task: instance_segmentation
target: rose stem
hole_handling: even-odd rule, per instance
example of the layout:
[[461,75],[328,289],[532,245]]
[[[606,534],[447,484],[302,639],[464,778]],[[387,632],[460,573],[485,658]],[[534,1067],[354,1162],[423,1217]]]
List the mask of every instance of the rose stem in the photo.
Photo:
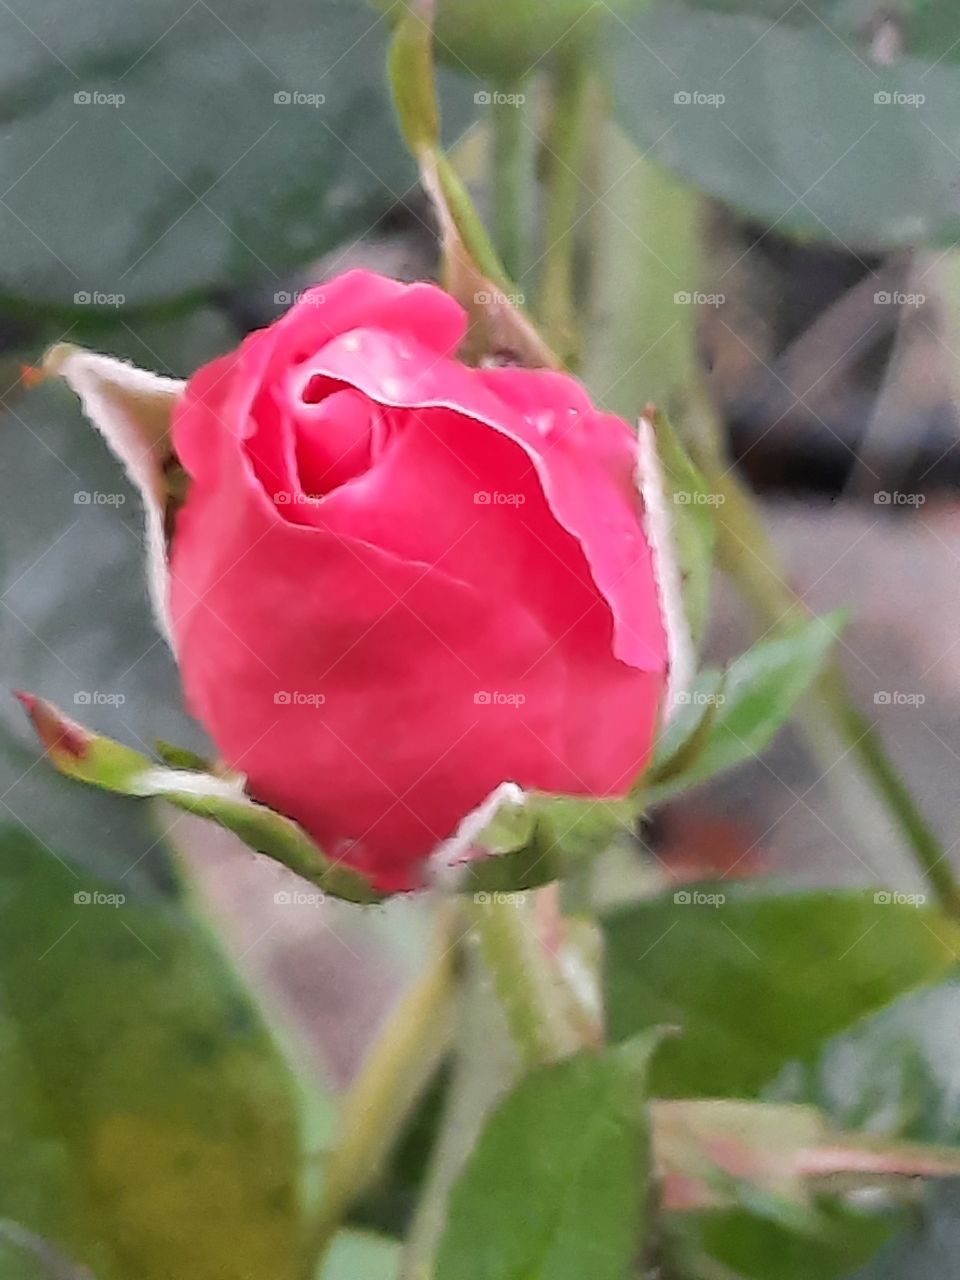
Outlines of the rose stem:
[[507,276],[519,282],[523,266],[529,259],[529,236],[530,232],[529,203],[533,182],[534,135],[527,125],[522,81],[514,81],[507,84],[501,97],[514,101],[499,101],[492,96],[490,110],[493,144],[493,162],[492,171],[494,239]]
[[582,188],[580,173],[587,115],[589,68],[578,43],[562,55],[550,78],[552,98],[549,128],[543,146],[547,156],[547,201],[543,275],[541,280],[539,313],[547,340],[567,364],[575,363],[578,355],[576,312],[573,300],[573,286],[576,215]]
[[446,1224],[450,1194],[491,1109],[515,1079],[520,1066],[518,1051],[507,1029],[503,1012],[492,986],[478,945],[466,948],[450,1078],[444,1102],[438,1137],[433,1144],[419,1201],[404,1246],[398,1280],[425,1280],[433,1273],[435,1256]]
[[550,964],[534,918],[523,895],[509,895],[509,901],[495,895],[479,895],[465,904],[467,918],[512,1036],[527,1068],[538,1066],[575,1048],[576,1042],[564,1011],[566,1007],[561,982],[554,967]]
[[457,984],[457,915],[454,903],[443,903],[437,916],[437,934],[427,966],[395,1007],[341,1104],[336,1145],[325,1155],[323,1195],[309,1241],[305,1280],[314,1280],[350,1205],[376,1179],[414,1106],[450,1046]]
[[570,1015],[570,998],[538,931],[538,909],[555,886],[549,886],[530,903],[530,895],[511,895],[505,899],[484,895],[464,903],[464,914],[471,930],[463,976],[451,1077],[438,1137],[433,1148],[422,1195],[404,1249],[399,1280],[425,1280],[430,1274],[446,1220],[449,1196],[491,1109],[521,1073],[574,1050],[587,1039]]

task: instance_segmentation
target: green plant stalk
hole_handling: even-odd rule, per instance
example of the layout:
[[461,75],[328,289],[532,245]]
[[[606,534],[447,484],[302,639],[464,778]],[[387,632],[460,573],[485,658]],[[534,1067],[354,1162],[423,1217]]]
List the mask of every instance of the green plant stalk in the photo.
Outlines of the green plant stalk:
[[388,73],[392,95],[401,131],[409,149],[421,168],[434,171],[458,232],[481,272],[506,293],[516,292],[467,190],[442,148],[439,110],[434,72],[432,27],[428,17],[422,12],[409,7],[396,28],[388,57]]
[[566,363],[575,362],[578,352],[577,327],[573,291],[576,213],[581,193],[580,169],[584,147],[588,100],[589,67],[581,49],[575,47],[561,60],[551,76],[553,99],[551,120],[545,145],[547,165],[547,196],[544,261],[539,311],[546,338]]
[[468,191],[465,184],[445,153],[437,152],[429,158],[435,166],[438,179],[458,233],[476,265],[485,277],[507,294],[518,294],[518,288],[508,275]]
[[500,900],[499,895],[476,895],[475,899],[465,902],[467,917],[514,1041],[527,1067],[535,1067],[571,1051],[575,1046],[565,1011],[567,1007],[561,980],[550,964],[524,901],[516,904],[511,900]]
[[454,903],[442,903],[433,953],[422,975],[399,1001],[343,1101],[338,1127],[339,1138],[325,1161],[323,1193],[307,1251],[308,1266],[303,1280],[314,1280],[349,1207],[378,1176],[416,1102],[450,1045],[457,984],[457,945],[453,932],[456,915]]
[[428,1280],[446,1219],[449,1196],[492,1107],[523,1071],[568,1053],[590,1038],[571,1008],[571,996],[543,948],[527,903],[486,894],[461,903],[470,929],[458,1017],[453,1070],[439,1134],[432,1153],[422,1196],[404,1249],[399,1280]]
[[[493,225],[494,237],[505,272],[509,277],[519,280],[523,267],[529,260],[529,201],[534,186],[532,134],[526,123],[525,103],[518,100],[515,104],[494,102],[491,106],[492,151]],[[508,95],[520,95],[520,85],[512,84],[506,87]]]
[[[711,489],[725,500],[717,508],[718,551],[723,564],[748,602],[769,629],[782,629],[811,614],[787,584],[776,552],[743,482],[731,470],[719,452],[714,428],[705,411],[697,414],[699,444],[692,442],[697,461]],[[879,734],[858,708],[847,687],[841,665],[833,659],[825,669],[816,686],[820,711],[825,712],[828,720],[895,821],[906,844],[943,910],[960,919],[960,888],[942,844],[925,819],[910,790],[890,758]],[[804,726],[808,736],[817,736],[816,721],[811,717]]]
[[438,1137],[433,1147],[417,1207],[405,1242],[398,1280],[427,1280],[432,1275],[434,1260],[446,1224],[450,1194],[474,1147],[486,1119],[499,1098],[512,1086],[521,1068],[519,1054],[508,1029],[500,1002],[492,988],[478,945],[466,949],[457,1014],[452,1069]]

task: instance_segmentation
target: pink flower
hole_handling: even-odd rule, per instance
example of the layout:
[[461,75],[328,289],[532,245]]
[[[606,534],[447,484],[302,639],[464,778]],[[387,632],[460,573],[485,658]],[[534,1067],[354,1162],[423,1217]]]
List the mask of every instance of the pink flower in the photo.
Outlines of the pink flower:
[[454,358],[466,325],[460,306],[436,287],[352,272],[305,294],[281,320],[193,375],[174,412],[173,445],[192,481],[172,538],[170,601],[173,634],[189,702],[229,764],[247,774],[252,795],[299,821],[333,858],[342,858],[387,890],[417,886],[427,857],[500,784],[598,797],[623,795],[648,759],[665,686],[668,642],[636,480],[637,440],[624,421],[596,410],[574,378],[552,372],[469,368]]

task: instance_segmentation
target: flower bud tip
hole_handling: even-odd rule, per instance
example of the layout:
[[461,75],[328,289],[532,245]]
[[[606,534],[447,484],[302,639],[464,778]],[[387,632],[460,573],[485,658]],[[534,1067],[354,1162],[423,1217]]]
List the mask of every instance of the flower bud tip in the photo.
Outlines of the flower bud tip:
[[92,736],[80,725],[64,716],[59,710],[46,700],[25,692],[15,691],[15,695],[24,707],[32,722],[40,742],[48,754],[65,754],[76,760],[86,755]]

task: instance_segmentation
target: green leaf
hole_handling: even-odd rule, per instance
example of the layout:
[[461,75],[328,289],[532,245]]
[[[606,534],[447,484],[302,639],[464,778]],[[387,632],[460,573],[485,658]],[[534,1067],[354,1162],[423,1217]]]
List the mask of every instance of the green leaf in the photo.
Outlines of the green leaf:
[[888,66],[872,65],[861,32],[845,38],[815,19],[807,5],[790,6],[803,25],[752,14],[706,11],[677,4],[659,4],[625,16],[614,28],[611,44],[619,117],[641,149],[707,193],[721,198],[768,225],[847,248],[879,248],[933,241],[952,243],[960,231],[955,195],[957,161],[955,123],[960,111],[960,68],[945,57],[950,41],[943,41],[933,61],[907,56]]
[[941,978],[959,957],[960,927],[934,910],[900,901],[890,894],[809,892],[784,894],[766,888],[720,883],[693,886],[616,911],[603,921],[607,947],[606,994],[610,1035],[618,1041],[655,1025],[678,1025],[682,1034],[665,1042],[654,1065],[653,1086],[662,1096],[753,1096],[789,1062],[812,1059],[830,1037],[910,990]]
[[813,1102],[843,1126],[931,1143],[960,1143],[960,1044],[955,1033],[960,1017],[960,979],[954,977],[940,986],[911,993],[828,1041],[815,1061],[791,1068],[771,1091],[777,1096]]
[[[7,10],[1,21],[0,92],[4,105],[4,158],[9,187],[0,210],[0,293],[71,307],[76,293],[118,295],[130,305],[201,293],[252,277],[282,288],[281,274],[369,230],[379,215],[409,191],[417,175],[396,130],[383,71],[390,28],[359,0],[285,0],[265,15],[261,4],[233,4],[226,10],[168,0],[133,7],[120,0],[95,0],[81,9],[65,0],[39,0],[26,22]],[[474,117],[473,86],[460,79],[448,95],[454,137]]]
[[681,1274],[704,1280],[720,1276],[740,1280],[836,1280],[849,1275],[851,1268],[868,1261],[895,1231],[903,1215],[888,1212],[881,1216],[858,1212],[834,1200],[821,1203],[815,1222],[801,1230],[752,1214],[746,1209],[716,1210],[695,1215],[672,1216],[667,1225],[668,1256],[682,1267]]
[[[729,14],[751,15],[800,28],[815,29],[824,22],[837,37],[862,52],[865,33],[871,32],[878,14],[873,0],[809,0],[798,6],[793,0],[691,0],[691,8]],[[931,62],[949,58],[956,62],[960,57],[960,52],[953,43],[956,38],[956,12],[949,0],[897,0],[883,15],[895,27],[904,52],[914,55],[930,55]]]
[[[788,1069],[768,1092],[777,1096],[814,1101],[841,1125],[859,1127],[869,1132],[926,1142],[960,1144],[960,1044],[955,1033],[960,1011],[960,979],[955,975],[939,986],[909,994],[828,1041],[815,1061]],[[960,1252],[960,1182],[930,1190],[916,1219],[863,1273],[858,1273],[858,1280],[923,1280],[931,1275],[951,1275],[949,1260]]]
[[47,1241],[64,1257],[90,1268],[99,1280],[168,1280],[172,1275],[204,1280],[298,1280],[303,1276],[301,1182],[303,1171],[300,1103],[296,1085],[249,999],[208,933],[183,907],[161,902],[138,904],[10,827],[0,845],[0,1192],[0,1216]]
[[[778,639],[762,641],[736,659],[725,673],[709,670],[702,672],[691,690],[679,696],[680,705],[658,746],[651,773],[638,790],[647,804],[654,805],[721,772],[760,754],[792,713],[795,703],[816,677],[846,618],[838,612],[811,620]],[[685,759],[682,768],[675,768],[678,755],[685,752],[691,738],[696,738],[698,749]]]
[[[697,764],[702,754],[710,744],[714,727],[726,696],[723,676],[711,672],[709,682],[700,677],[696,691],[705,701],[699,712],[699,718],[687,722],[693,725],[681,739],[678,733],[675,739],[665,735],[658,745],[650,772],[638,788],[639,793],[653,789],[659,792],[672,782],[684,778]],[[690,702],[680,702],[677,706],[690,706]]]
[[644,1238],[649,1169],[645,1084],[649,1060],[658,1037],[650,1035],[601,1054],[583,1053],[532,1073],[496,1108],[453,1191],[449,1219],[436,1265],[436,1275],[461,1280],[568,1280],[588,1276],[593,1280],[624,1280]]

